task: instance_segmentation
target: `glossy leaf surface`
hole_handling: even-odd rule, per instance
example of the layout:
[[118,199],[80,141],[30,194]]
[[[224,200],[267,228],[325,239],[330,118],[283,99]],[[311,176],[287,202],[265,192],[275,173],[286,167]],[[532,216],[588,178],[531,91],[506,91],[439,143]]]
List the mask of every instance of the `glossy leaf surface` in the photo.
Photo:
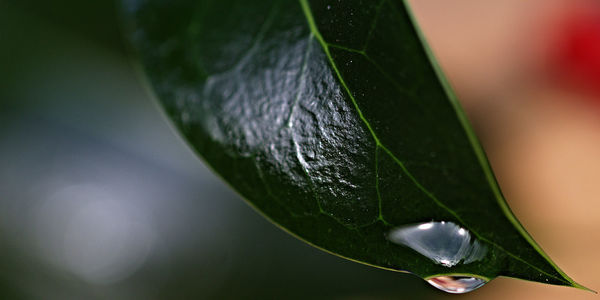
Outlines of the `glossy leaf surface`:
[[[463,113],[422,43],[405,2],[398,0],[369,1],[223,0],[124,0],[123,5],[132,43],[138,52],[150,83],[167,112],[183,135],[208,164],[257,209],[285,230],[320,248],[346,258],[387,269],[411,272],[424,278],[442,274],[469,274],[488,279],[501,275],[560,285],[578,286],[554,265],[525,231],[507,207],[485,157]],[[446,229],[467,231],[470,239],[460,240],[457,249],[478,244],[476,259],[458,258],[447,264],[426,255],[435,245],[398,244],[388,237],[394,229],[428,222],[450,222]],[[400,241],[409,230],[401,229]],[[419,236],[426,244],[432,239]]]

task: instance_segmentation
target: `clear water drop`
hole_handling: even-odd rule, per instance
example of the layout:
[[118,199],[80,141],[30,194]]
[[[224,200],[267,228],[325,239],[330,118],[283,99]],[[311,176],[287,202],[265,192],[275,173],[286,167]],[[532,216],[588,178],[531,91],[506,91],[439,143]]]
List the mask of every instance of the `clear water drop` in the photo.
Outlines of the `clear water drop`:
[[410,248],[438,264],[448,267],[452,267],[457,265],[461,262],[465,264],[471,263],[483,259],[487,251],[487,247],[475,239],[468,230],[452,222],[431,222],[398,227],[394,228],[388,233],[387,237],[390,241]]
[[427,282],[438,289],[448,293],[458,294],[467,293],[479,288],[489,281],[479,278],[464,276],[438,276],[427,279]]

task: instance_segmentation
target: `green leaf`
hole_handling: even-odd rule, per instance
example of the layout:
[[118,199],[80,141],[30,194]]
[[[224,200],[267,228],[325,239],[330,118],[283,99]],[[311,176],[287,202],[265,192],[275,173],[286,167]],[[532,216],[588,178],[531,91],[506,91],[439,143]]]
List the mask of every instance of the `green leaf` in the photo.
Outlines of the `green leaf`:
[[[278,226],[305,241],[328,252],[362,263],[390,270],[408,271],[424,278],[445,274],[457,274],[488,279],[503,276],[581,288],[554,264],[519,223],[506,204],[482,149],[457,101],[414,25],[407,5],[401,0],[362,1],[192,0],[123,0],[124,12],[131,28],[130,36],[156,94],[179,130],[205,161],[253,206]],[[473,260],[464,255],[459,263],[447,264],[435,259],[434,249],[395,243],[391,236],[395,229],[431,221],[453,223],[468,232],[467,247],[481,246],[483,254]],[[451,237],[442,236],[436,240],[449,241]]]

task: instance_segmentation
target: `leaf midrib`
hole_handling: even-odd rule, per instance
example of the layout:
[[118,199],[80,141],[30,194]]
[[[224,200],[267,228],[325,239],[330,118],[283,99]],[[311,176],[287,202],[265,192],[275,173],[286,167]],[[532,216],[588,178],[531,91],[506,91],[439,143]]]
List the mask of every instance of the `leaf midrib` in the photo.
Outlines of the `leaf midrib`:
[[[477,232],[471,229],[462,219],[459,215],[440,201],[430,192],[422,186],[403,164],[386,146],[382,144],[371,125],[364,116],[356,100],[350,90],[336,64],[329,50],[330,45],[325,41],[317,27],[308,0],[298,0],[301,6],[308,23],[311,33],[320,43],[327,57],[329,62],[353,104],[359,117],[363,122],[372,136],[375,142],[377,147],[381,149],[393,159],[420,190],[439,206],[444,209],[456,218],[462,225],[468,229],[478,238],[496,247],[511,257],[529,266],[546,275],[572,286],[586,289],[574,282],[556,266],[530,237],[514,217],[505,203],[501,206],[506,215],[513,224],[517,222],[516,226],[519,231],[534,248],[539,253],[549,262],[555,267],[555,269],[565,278],[560,278],[545,271],[531,264],[497,244],[483,237]],[[480,161],[486,157],[480,148],[473,146],[476,139],[473,133],[465,128],[469,139],[480,162],[480,165],[485,165]],[[493,178],[491,171],[484,168],[488,182],[497,198],[500,193],[498,189],[491,181],[490,176]],[[360,54],[370,60],[366,54],[365,50],[348,49],[354,52]],[[464,114],[457,114],[463,126],[466,121]],[[385,223],[380,210],[378,219]],[[447,90],[447,83],[443,83],[444,89]],[[346,47],[335,45],[333,47],[344,48]],[[454,102],[453,106],[456,110],[456,105]]]

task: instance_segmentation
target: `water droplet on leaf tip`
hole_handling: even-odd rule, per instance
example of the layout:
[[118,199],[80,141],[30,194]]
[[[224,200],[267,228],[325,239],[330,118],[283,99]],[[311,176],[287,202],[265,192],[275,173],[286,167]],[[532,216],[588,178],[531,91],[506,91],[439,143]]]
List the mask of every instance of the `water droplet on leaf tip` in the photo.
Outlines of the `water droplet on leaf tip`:
[[408,247],[438,264],[448,267],[454,267],[460,263],[467,264],[483,259],[487,253],[487,247],[473,237],[469,231],[452,222],[443,222],[431,222],[404,226],[393,228],[387,235],[387,239],[392,242],[400,245]]
[[486,284],[488,281],[480,278],[465,276],[439,276],[426,279],[427,282],[438,289],[448,293],[457,294],[461,294],[470,292]]

